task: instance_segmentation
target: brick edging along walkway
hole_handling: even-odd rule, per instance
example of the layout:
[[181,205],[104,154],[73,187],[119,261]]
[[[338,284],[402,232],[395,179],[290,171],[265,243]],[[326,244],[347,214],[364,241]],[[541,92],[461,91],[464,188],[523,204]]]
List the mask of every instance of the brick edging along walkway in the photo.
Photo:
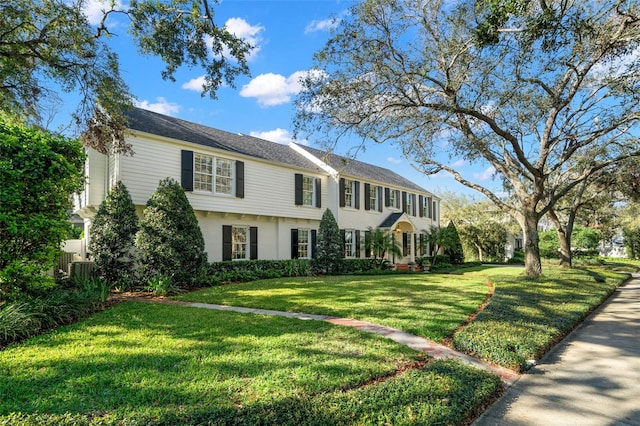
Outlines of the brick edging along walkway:
[[446,359],[455,358],[465,363],[489,372],[499,377],[506,385],[511,386],[520,378],[520,374],[512,370],[493,365],[435,342],[394,328],[359,320],[322,315],[299,313],[233,306],[194,302],[177,301],[159,298],[119,297],[115,299],[176,305],[189,307],[263,315],[281,316],[295,319],[325,321],[335,325],[348,326],[363,331],[377,334],[418,351],[424,352],[431,357],[437,359]]

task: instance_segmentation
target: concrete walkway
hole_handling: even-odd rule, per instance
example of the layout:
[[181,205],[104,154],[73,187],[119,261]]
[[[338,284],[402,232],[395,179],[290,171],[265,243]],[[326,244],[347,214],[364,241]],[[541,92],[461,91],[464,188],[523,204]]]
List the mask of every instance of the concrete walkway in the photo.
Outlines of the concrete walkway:
[[615,292],[613,296],[581,325],[550,352],[532,369],[519,380],[475,422],[474,426],[496,425],[509,426],[597,425],[640,426],[640,274],[634,274],[633,278]]
[[120,297],[120,299],[177,305],[191,307],[252,314],[280,316],[305,320],[312,320],[325,321],[337,325],[352,327],[363,331],[377,334],[409,347],[415,350],[424,352],[432,358],[439,359],[457,358],[463,362],[492,373],[500,377],[504,383],[510,386],[519,379],[520,375],[512,370],[490,364],[470,356],[456,351],[448,347],[427,339],[386,326],[348,318],[341,318],[329,316],[278,311],[263,309],[193,302],[187,302],[158,298],[136,298]]

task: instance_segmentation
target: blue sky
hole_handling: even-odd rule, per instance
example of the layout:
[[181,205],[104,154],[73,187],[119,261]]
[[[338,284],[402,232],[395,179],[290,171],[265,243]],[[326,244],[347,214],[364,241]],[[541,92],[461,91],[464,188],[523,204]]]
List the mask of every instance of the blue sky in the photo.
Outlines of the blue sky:
[[[300,89],[298,77],[312,69],[312,55],[322,48],[328,39],[335,20],[345,15],[352,1],[340,0],[221,0],[220,4],[214,5],[216,24],[226,26],[230,31],[245,39],[255,46],[249,61],[251,76],[242,76],[237,79],[235,88],[223,87],[217,92],[218,100],[200,96],[202,70],[183,68],[176,73],[176,82],[163,81],[160,75],[163,65],[159,58],[139,56],[128,37],[124,21],[118,22],[119,16],[106,22],[115,35],[109,43],[119,55],[123,77],[136,97],[140,107],[223,130],[251,135],[281,143],[288,143],[292,138],[294,110],[293,101]],[[445,174],[426,176],[414,170],[404,158],[399,150],[391,145],[377,145],[370,143],[365,151],[358,154],[357,159],[390,169],[412,180],[426,189],[436,193],[447,190],[476,194]],[[448,162],[456,165],[466,178],[494,187],[499,186],[498,182],[490,182],[494,170],[489,167],[472,167],[461,160],[454,159]],[[96,0],[92,0],[86,12],[90,19],[104,6]],[[348,141],[335,149],[338,154],[344,154],[349,147]],[[302,140],[297,142],[323,148],[311,141]]]

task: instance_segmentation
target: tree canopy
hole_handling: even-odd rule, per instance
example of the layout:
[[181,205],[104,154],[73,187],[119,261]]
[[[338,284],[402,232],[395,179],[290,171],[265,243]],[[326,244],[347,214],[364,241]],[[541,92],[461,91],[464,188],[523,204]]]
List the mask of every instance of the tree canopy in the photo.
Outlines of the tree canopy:
[[[459,182],[478,191],[516,219],[524,231],[526,275],[541,275],[537,228],[539,220],[562,198],[596,173],[627,158],[640,155],[640,147],[635,136],[640,118],[640,61],[635,60],[640,39],[640,8],[637,1],[612,1],[579,0],[527,2],[516,0],[461,1],[453,3],[445,0],[365,0],[355,5],[327,45],[315,57],[317,72],[309,74],[297,102],[296,131],[328,137],[351,137],[381,143],[390,141],[401,146],[407,159],[426,174],[447,171]],[[451,165],[454,159],[464,159],[471,163],[491,164],[504,185],[500,192],[466,178],[461,170]],[[484,24],[490,32],[484,35],[478,31]]]
[[119,152],[129,152],[130,148],[124,143],[123,132],[126,122],[125,111],[132,105],[133,95],[121,77],[117,53],[108,45],[108,39],[114,35],[112,29],[122,27],[114,18],[119,15],[127,19],[129,33],[140,54],[159,56],[167,66],[161,73],[163,78],[173,81],[175,73],[182,66],[199,67],[205,70],[205,80],[202,93],[215,97],[216,91],[222,83],[232,85],[236,75],[249,73],[245,57],[252,47],[215,23],[211,0],[131,0],[126,7],[118,1],[105,2],[99,22],[91,24],[84,12],[89,0],[15,0],[0,2],[0,110],[11,112],[32,124],[43,125],[44,112],[55,107],[61,93],[74,91],[80,100],[72,120],[83,133],[83,143],[104,152],[110,144],[112,149]]

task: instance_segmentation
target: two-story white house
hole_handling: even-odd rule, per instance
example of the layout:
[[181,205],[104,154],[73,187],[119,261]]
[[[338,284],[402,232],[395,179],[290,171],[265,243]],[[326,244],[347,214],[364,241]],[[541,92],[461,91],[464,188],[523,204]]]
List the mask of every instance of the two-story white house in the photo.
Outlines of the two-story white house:
[[245,259],[285,259],[314,257],[317,230],[324,210],[330,208],[344,236],[345,257],[367,257],[364,243],[369,227],[391,230],[403,247],[403,258],[389,260],[396,263],[408,263],[418,256],[428,254],[429,247],[422,243],[431,226],[439,226],[439,199],[424,189],[390,170],[293,143],[284,145],[245,135],[226,132],[137,108],[130,112],[127,141],[136,153],[132,156],[117,154],[105,155],[89,149],[86,168],[87,178],[85,190],[78,198],[76,213],[85,219],[85,238],[90,239],[91,220],[110,188],[119,180],[125,184],[141,216],[148,199],[163,178],[172,177],[181,183],[199,221],[210,261]]

